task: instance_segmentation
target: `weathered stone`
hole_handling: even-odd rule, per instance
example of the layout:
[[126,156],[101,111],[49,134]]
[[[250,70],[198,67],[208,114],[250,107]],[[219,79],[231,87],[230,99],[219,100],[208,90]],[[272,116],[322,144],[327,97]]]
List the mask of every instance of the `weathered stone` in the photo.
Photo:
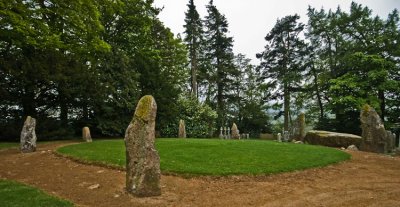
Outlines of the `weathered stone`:
[[92,190],[100,188],[100,184],[94,184],[90,186],[89,185],[88,189]]
[[340,133],[325,131],[310,130],[312,131],[307,132],[304,141],[310,144],[316,145],[320,145],[332,147],[346,147],[350,145],[353,145],[360,146],[362,140],[360,136],[355,135],[351,134]]
[[282,142],[282,138],[281,133],[278,133],[277,136],[277,140],[278,142]]
[[28,116],[25,121],[24,124],[23,128],[21,132],[20,139],[20,148],[21,152],[26,153],[32,152],[36,151],[36,143],[37,139],[35,131],[36,124],[36,120],[30,116]]
[[358,151],[358,150],[357,146],[353,145],[351,145],[347,147],[347,150]]
[[396,148],[396,139],[394,135],[391,131],[387,130],[386,133],[387,138],[388,142],[388,149],[392,150]]
[[142,97],[137,105],[133,119],[127,129],[125,135],[126,157],[126,190],[136,196],[141,197],[156,196],[161,195],[160,176],[161,178],[160,165],[160,159],[154,145],[155,141],[155,122],[157,107],[156,103],[153,97],[147,94],[146,96]]
[[186,133],[185,124],[184,120],[180,120],[179,125],[179,129],[178,138],[186,138]]
[[398,134],[394,134],[394,136],[397,142],[397,148],[400,148],[400,137],[398,137],[399,135]]
[[260,133],[260,139],[267,140],[275,140],[276,138],[273,134],[265,133]]
[[389,139],[383,123],[381,119],[377,113],[373,108],[368,105],[364,105],[361,112],[360,117],[362,132],[362,142],[360,146],[360,150],[373,152],[380,153],[386,153],[392,150],[392,143],[393,141]]
[[283,131],[282,141],[284,142],[288,142],[290,140],[290,136],[289,131]]
[[231,138],[234,139],[240,139],[240,134],[237,126],[234,122],[231,129]]
[[292,140],[303,141],[306,134],[305,131],[306,124],[305,121],[305,114],[303,113],[301,113],[295,121],[294,121],[290,131],[291,133],[290,140],[288,141]]
[[224,139],[223,127],[221,127],[220,130],[219,138],[222,139]]
[[92,142],[92,140],[89,127],[83,127],[82,130],[82,137],[84,141],[88,142]]

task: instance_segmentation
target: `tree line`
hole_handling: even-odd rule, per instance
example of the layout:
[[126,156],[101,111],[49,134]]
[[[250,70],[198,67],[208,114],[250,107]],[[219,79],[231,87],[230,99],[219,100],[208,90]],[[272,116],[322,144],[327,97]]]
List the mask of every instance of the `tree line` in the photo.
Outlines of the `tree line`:
[[[265,50],[256,55],[262,64],[253,66],[245,55],[233,53],[233,37],[229,36],[229,22],[211,0],[207,6],[207,15],[201,19],[193,0],[189,0],[185,21],[183,38],[174,35],[157,17],[161,9],[154,7],[152,0],[76,0],[67,2],[62,0],[0,0],[0,139],[17,139],[26,115],[38,118],[37,135],[43,139],[62,138],[79,134],[82,126],[89,126],[94,136],[122,136],[132,117],[137,102],[142,95],[150,94],[154,96],[158,105],[157,128],[159,136],[172,137],[177,135],[179,119],[185,119],[189,137],[209,137],[217,134],[220,127],[229,126],[234,122],[246,133],[275,132],[289,128],[292,118],[301,111],[306,111],[307,117],[317,128],[354,133],[359,133],[358,116],[361,104],[368,103],[376,108],[387,123],[399,122],[400,98],[399,42],[400,38],[399,15],[397,10],[393,10],[386,19],[372,16],[372,10],[352,2],[350,12],[325,10],[308,9],[309,21],[306,25],[298,21],[299,15],[291,15],[279,19],[273,29],[267,33]],[[283,123],[279,125],[282,115]]]
[[38,118],[38,133],[40,138],[62,138],[78,134],[83,126],[90,126],[96,136],[121,136],[132,117],[136,103],[142,95],[151,94],[157,98],[158,106],[158,127],[162,128],[174,119],[178,110],[176,103],[183,89],[186,76],[185,70],[187,63],[185,47],[157,17],[160,10],[154,7],[152,1],[136,0],[76,0],[72,1],[54,0],[1,0],[0,5],[0,73],[1,77],[0,88],[0,134],[2,139],[13,139],[19,136],[19,132],[26,115]]
[[259,116],[263,121],[258,122],[256,128],[276,132],[289,131],[294,119],[302,112],[306,113],[307,120],[313,128],[357,134],[361,133],[359,117],[361,107],[366,103],[376,108],[388,127],[400,121],[400,34],[399,13],[395,8],[386,19],[372,15],[372,10],[365,6],[352,2],[348,13],[339,7],[335,10],[308,8],[308,24],[299,22],[300,17],[296,14],[279,18],[274,27],[265,35],[266,48],[255,56],[261,63],[255,66],[250,64],[249,60],[241,54],[233,55],[231,49],[234,41],[228,35],[228,24],[224,15],[220,14],[211,0],[207,8],[208,14],[204,20],[200,19],[193,0],[189,0],[185,23],[185,41],[188,46],[191,72],[191,93],[217,110],[219,126],[236,121],[242,129],[249,129],[248,124],[256,122],[255,116]]

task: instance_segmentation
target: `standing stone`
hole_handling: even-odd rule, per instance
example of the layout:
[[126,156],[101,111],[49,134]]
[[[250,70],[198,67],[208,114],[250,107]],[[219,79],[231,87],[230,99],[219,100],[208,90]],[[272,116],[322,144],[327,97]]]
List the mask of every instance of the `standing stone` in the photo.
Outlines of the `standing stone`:
[[390,149],[391,150],[396,148],[396,140],[392,132],[388,130],[386,132],[388,143],[388,149]]
[[224,127],[224,139],[228,139],[227,132],[228,134],[227,130],[227,127]]
[[125,133],[126,159],[126,190],[136,196],[141,197],[156,196],[161,195],[160,176],[161,178],[160,167],[160,159],[154,145],[155,139],[155,122],[157,107],[156,103],[153,97],[149,95],[147,95],[141,98],[136,108],[134,116]]
[[82,132],[82,137],[84,141],[88,142],[92,142],[92,140],[89,127],[83,127]]
[[358,150],[357,146],[353,145],[351,145],[347,147],[347,150],[358,151]]
[[381,153],[386,153],[392,150],[391,145],[392,141],[388,139],[387,133],[381,119],[377,113],[373,108],[368,105],[364,105],[360,115],[361,126],[362,130],[362,141],[360,146],[360,150]]
[[292,128],[292,133],[290,137],[290,140],[295,139],[293,140],[303,141],[305,136],[306,136],[305,129],[306,126],[305,121],[305,114],[303,113],[302,112],[294,122]]
[[220,129],[220,131],[219,138],[222,139],[224,139],[223,128],[222,126]]
[[179,132],[178,137],[181,138],[186,138],[186,133],[185,124],[184,120],[180,120],[179,125]]
[[34,152],[36,151],[36,143],[37,139],[35,131],[36,124],[36,120],[30,116],[28,116],[25,121],[24,124],[23,128],[21,132],[20,139],[20,148],[21,152],[25,153]]
[[303,141],[306,134],[305,131],[306,124],[305,121],[305,114],[303,113],[302,112],[299,116],[297,122],[298,120],[298,127],[299,125],[297,137],[296,139],[300,139],[298,140]]
[[277,136],[277,140],[278,142],[282,142],[282,138],[281,133],[278,133]]
[[231,138],[234,139],[240,139],[239,131],[236,124],[234,122],[231,129]]
[[[398,148],[400,148],[400,137],[399,137],[397,145]],[[400,135],[396,135],[395,133],[395,137],[396,137]]]

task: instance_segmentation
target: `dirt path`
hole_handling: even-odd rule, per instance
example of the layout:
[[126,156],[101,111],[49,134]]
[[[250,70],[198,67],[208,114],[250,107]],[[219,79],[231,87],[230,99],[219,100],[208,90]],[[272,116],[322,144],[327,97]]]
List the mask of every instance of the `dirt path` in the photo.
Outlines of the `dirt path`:
[[[68,159],[56,156],[52,153],[56,148],[67,143],[54,143],[45,145],[40,145],[36,153],[22,154],[16,149],[0,151],[0,178],[15,180],[41,188],[51,194],[70,200],[79,206],[109,207],[114,206],[314,206],[373,206],[386,207],[400,206],[400,157],[392,157],[362,152],[350,152],[354,156],[351,160],[344,163],[323,168],[269,176],[253,177],[237,176],[226,178],[196,178],[188,179],[172,176],[162,176],[162,196],[150,198],[136,198],[124,193],[125,173],[120,171],[77,163]],[[91,190],[89,187],[97,184],[101,186]]]

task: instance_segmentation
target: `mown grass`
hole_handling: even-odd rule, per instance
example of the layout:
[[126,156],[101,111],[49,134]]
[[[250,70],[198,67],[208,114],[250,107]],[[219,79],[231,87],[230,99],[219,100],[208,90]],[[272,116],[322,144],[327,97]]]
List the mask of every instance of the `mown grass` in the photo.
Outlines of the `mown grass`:
[[75,206],[71,202],[64,200],[51,196],[36,188],[19,183],[14,181],[4,180],[0,180],[0,206],[9,207],[42,207],[46,206],[50,207],[68,207]]
[[[349,159],[350,155],[344,152],[331,148],[317,146],[286,143],[281,143],[269,141],[247,140],[240,141],[207,139],[157,139],[156,143],[156,147],[160,155],[160,162],[162,173],[174,173],[190,175],[226,175],[249,174],[254,175],[279,173],[305,169],[315,167],[319,167]],[[106,140],[67,146],[58,149],[59,153],[89,162],[107,164],[121,167],[125,167],[125,149],[123,140]]]

